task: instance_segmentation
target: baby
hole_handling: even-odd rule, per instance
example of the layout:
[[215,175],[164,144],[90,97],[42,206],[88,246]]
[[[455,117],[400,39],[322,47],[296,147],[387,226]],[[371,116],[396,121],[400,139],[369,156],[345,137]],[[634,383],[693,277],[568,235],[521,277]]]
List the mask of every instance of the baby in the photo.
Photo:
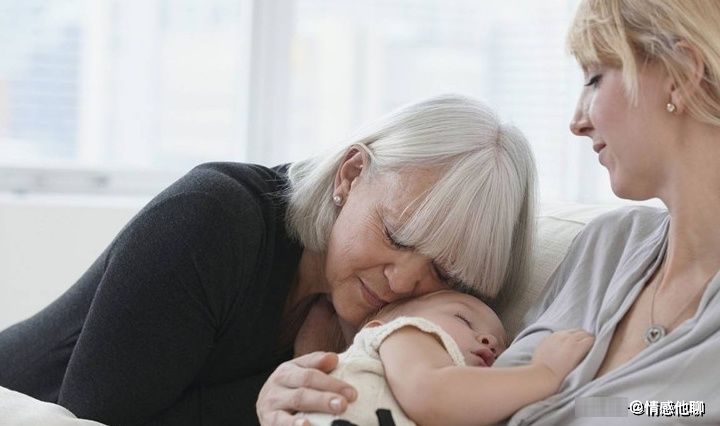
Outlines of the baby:
[[348,349],[340,355],[338,367],[331,374],[353,385],[358,389],[358,398],[339,416],[320,413],[307,413],[303,415],[313,426],[374,425],[407,425],[424,424],[439,425],[492,424],[509,416],[522,407],[556,393],[565,378],[587,354],[594,340],[591,335],[581,330],[568,330],[554,333],[543,340],[537,348],[529,365],[504,368],[489,368],[507,345],[507,337],[501,322],[493,310],[475,297],[454,291],[445,290],[388,305],[361,329]]

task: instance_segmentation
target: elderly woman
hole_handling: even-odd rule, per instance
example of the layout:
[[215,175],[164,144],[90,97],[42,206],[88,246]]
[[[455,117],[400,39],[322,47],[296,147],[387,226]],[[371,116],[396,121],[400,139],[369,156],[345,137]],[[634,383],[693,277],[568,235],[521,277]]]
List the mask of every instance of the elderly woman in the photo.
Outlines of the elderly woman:
[[[575,240],[567,256],[548,283],[547,290],[530,317],[531,323],[495,363],[499,367],[527,363],[542,338],[562,328],[575,327],[591,331],[597,340],[584,362],[568,377],[557,395],[519,410],[508,424],[569,425],[647,423],[653,411],[674,424],[686,422],[720,425],[720,397],[714,375],[720,346],[720,199],[720,2],[703,0],[585,0],[580,5],[568,36],[569,48],[581,64],[586,81],[570,128],[574,134],[589,137],[600,162],[608,171],[612,190],[620,197],[633,200],[661,199],[669,209],[626,208],[599,218],[587,226]],[[289,424],[286,417],[269,407],[283,408],[280,397],[267,401],[284,384],[303,376],[300,367],[286,370],[286,377],[273,375],[257,407],[269,424]],[[308,395],[337,390],[314,378],[304,393]],[[641,416],[615,419],[607,416]],[[296,404],[298,410],[312,404]],[[308,361],[303,366],[317,366]]]
[[[113,424],[257,424],[255,402],[263,382],[280,363],[312,350],[334,350],[331,339],[318,339],[339,328],[349,337],[366,316],[394,300],[451,287],[496,300],[510,292],[525,275],[533,218],[534,164],[529,146],[517,129],[500,123],[490,108],[467,98],[447,96],[404,107],[383,120],[336,153],[272,169],[254,165],[223,163],[201,165],[155,198],[124,229],[75,286],[39,314],[0,333],[0,385],[67,407],[78,416]],[[339,394],[293,391],[299,384],[322,385],[329,383],[323,373],[305,374],[290,374],[290,383],[279,391],[302,406],[343,409],[355,393],[350,387],[338,387]],[[334,355],[314,354],[299,358],[290,365],[333,367]]]

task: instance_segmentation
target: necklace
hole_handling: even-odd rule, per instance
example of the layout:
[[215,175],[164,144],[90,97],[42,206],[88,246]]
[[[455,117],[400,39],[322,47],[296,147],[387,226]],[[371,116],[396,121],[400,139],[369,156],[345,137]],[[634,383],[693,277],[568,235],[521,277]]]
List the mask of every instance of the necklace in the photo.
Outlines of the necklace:
[[[654,322],[654,307],[656,295],[664,277],[665,265],[663,265],[651,298],[650,317],[649,325],[644,334],[643,339],[647,346],[654,344],[667,335],[668,329],[673,327],[678,319],[690,306],[699,294],[705,289],[706,285],[702,286],[698,292],[693,296],[668,324],[667,328],[660,324]],[[713,276],[712,274],[710,279],[711,281]]]

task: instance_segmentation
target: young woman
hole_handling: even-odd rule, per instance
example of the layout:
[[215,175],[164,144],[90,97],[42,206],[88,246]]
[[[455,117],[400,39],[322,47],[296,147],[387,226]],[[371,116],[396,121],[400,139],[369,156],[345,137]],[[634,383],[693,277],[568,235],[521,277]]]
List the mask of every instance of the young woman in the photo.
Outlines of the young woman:
[[[577,238],[561,267],[556,271],[533,324],[522,333],[498,365],[512,365],[530,351],[540,337],[559,327],[583,327],[596,334],[596,341],[585,362],[570,375],[559,395],[525,408],[512,417],[510,424],[587,424],[591,419],[574,416],[576,403],[586,397],[601,397],[610,406],[610,400],[625,401],[620,411],[641,423],[649,422],[650,409],[664,403],[663,416],[675,424],[684,422],[720,424],[720,400],[711,375],[720,346],[720,299],[717,294],[720,283],[720,217],[716,213],[720,207],[720,31],[720,3],[715,1],[632,0],[594,0],[582,2],[569,32],[569,46],[583,69],[586,83],[570,126],[573,133],[590,138],[600,164],[608,170],[611,187],[617,196],[637,201],[658,197],[668,209],[627,208],[595,220]],[[633,400],[647,405],[635,405],[632,413],[627,410]],[[698,402],[703,402],[706,412],[700,417]],[[593,413],[608,416],[608,406]]]

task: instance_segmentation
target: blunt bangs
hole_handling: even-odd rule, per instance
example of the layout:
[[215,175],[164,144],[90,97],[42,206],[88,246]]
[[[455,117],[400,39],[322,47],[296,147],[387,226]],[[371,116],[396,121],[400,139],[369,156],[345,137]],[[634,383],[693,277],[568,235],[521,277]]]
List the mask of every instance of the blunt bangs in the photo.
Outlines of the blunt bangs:
[[443,175],[432,190],[416,202],[417,206],[411,213],[408,219],[393,236],[402,243],[414,247],[422,254],[432,259],[452,277],[456,289],[483,297],[494,298],[504,284],[513,241],[513,233],[525,190],[516,184],[523,181],[517,175],[513,166],[508,159],[488,149],[471,154],[460,160]]

